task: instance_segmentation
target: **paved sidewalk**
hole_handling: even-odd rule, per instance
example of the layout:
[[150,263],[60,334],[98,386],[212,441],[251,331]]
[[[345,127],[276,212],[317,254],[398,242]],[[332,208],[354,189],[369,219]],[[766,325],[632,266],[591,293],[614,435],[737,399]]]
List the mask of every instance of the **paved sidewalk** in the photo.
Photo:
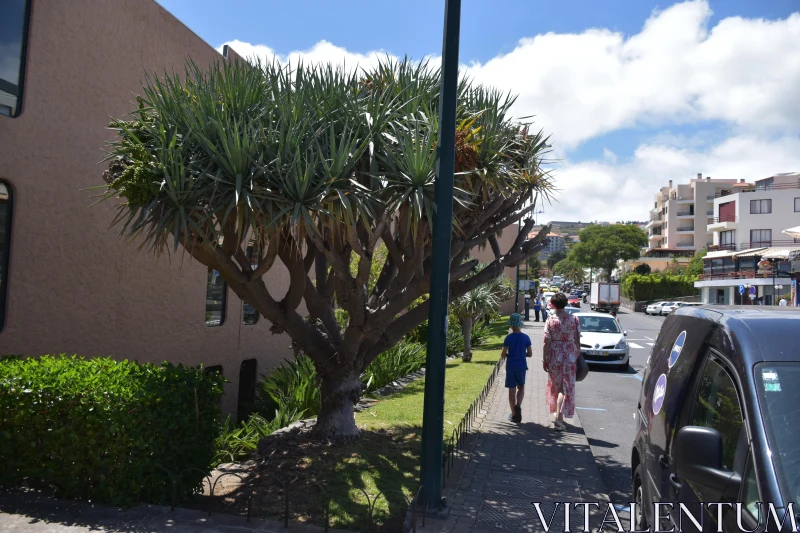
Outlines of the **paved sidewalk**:
[[[533,358],[529,360],[529,369],[526,381],[526,393],[523,403],[523,422],[518,425],[508,421],[509,407],[507,390],[504,386],[505,374],[504,369],[496,380],[477,435],[471,457],[449,509],[449,516],[438,526],[439,530],[453,533],[491,531],[544,531],[533,502],[540,502],[542,514],[548,521],[554,517],[549,531],[564,531],[563,503],[554,516],[555,502],[599,502],[603,514],[609,500],[577,413],[574,419],[567,421],[568,430],[564,432],[554,432],[551,416],[545,402],[546,375],[541,365],[543,323],[528,322],[523,329],[533,340]],[[583,531],[583,505],[569,514],[572,531]],[[596,529],[603,518],[592,511],[592,530]]]

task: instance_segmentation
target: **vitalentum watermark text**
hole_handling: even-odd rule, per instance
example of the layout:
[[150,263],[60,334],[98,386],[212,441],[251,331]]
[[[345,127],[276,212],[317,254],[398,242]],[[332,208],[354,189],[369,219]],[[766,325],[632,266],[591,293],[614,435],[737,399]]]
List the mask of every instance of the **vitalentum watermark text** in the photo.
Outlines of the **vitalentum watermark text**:
[[712,521],[712,529],[720,533],[729,533],[733,531],[751,533],[765,531],[769,525],[772,531],[798,532],[797,517],[794,512],[793,503],[782,505],[756,503],[745,505],[740,502],[735,503],[713,502],[696,504],[690,507],[682,503],[677,504],[657,502],[653,504],[651,511],[652,525],[644,529],[635,529],[634,519],[642,509],[637,503],[629,503],[629,517],[620,514],[615,504],[592,502],[566,502],[543,504],[539,502],[532,502],[543,532],[554,533],[577,531],[590,532],[645,533],[678,533],[704,530],[705,522]]

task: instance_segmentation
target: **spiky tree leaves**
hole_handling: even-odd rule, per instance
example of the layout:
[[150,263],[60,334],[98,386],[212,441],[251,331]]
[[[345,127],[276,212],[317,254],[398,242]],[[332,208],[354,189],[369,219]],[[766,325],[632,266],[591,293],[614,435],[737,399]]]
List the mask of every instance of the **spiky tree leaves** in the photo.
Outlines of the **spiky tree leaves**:
[[[438,71],[423,63],[385,61],[371,70],[350,72],[340,68],[223,63],[204,70],[190,63],[184,74],[148,78],[138,108],[127,120],[112,123],[119,135],[110,147],[104,199],[118,198],[116,223],[122,236],[156,252],[182,248],[203,265],[218,271],[236,294],[272,323],[272,331],[288,333],[297,350],[309,354],[322,381],[323,406],[315,430],[323,437],[349,438],[358,435],[351,409],[361,393],[360,374],[370,361],[426,318],[431,248],[430,225],[435,210],[433,194],[438,132]],[[534,221],[527,219],[519,237],[507,251],[499,249],[498,232],[524,218],[552,192],[552,182],[540,165],[548,148],[545,136],[509,119],[512,98],[464,80],[459,86],[458,153],[451,256],[451,298],[456,298],[500,276],[505,268],[517,265],[539,249],[549,227],[532,240],[525,239]],[[268,289],[263,278],[279,260],[289,269],[290,283],[282,295]],[[475,275],[470,275],[477,263],[466,260],[471,249],[489,244],[496,259]],[[333,311],[337,307],[346,310],[347,323],[342,327]]]

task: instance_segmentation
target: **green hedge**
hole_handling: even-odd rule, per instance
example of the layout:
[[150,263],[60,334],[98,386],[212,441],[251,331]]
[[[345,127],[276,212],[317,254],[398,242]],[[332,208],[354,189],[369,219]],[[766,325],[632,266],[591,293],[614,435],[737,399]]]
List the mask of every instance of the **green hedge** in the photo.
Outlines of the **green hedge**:
[[645,275],[634,273],[626,274],[622,283],[622,293],[624,297],[636,301],[649,301],[696,295],[698,291],[694,286],[694,277],[668,275],[661,273],[656,273]]
[[137,502],[168,503],[172,492],[171,475],[180,480],[177,497],[183,497],[200,487],[215,455],[215,439],[220,430],[223,377],[216,373],[206,373],[199,367],[145,364],[101,358],[86,358],[62,355],[37,358],[4,358],[0,363],[0,482],[54,488],[60,496],[128,506]]

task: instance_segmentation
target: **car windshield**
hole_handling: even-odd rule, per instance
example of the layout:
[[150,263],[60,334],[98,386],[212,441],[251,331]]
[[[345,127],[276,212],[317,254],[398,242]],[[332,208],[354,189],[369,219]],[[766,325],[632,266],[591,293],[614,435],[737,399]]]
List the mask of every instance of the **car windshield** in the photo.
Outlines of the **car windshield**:
[[662,305],[667,306],[672,306],[676,304],[673,302],[669,302]]
[[760,407],[778,480],[784,497],[788,497],[796,506],[800,506],[800,411],[796,408],[800,402],[800,389],[797,385],[800,380],[800,362],[788,362],[786,363],[759,363],[755,368],[758,395]]
[[581,331],[584,332],[620,333],[619,325],[615,319],[609,317],[597,316],[581,316],[579,318]]

